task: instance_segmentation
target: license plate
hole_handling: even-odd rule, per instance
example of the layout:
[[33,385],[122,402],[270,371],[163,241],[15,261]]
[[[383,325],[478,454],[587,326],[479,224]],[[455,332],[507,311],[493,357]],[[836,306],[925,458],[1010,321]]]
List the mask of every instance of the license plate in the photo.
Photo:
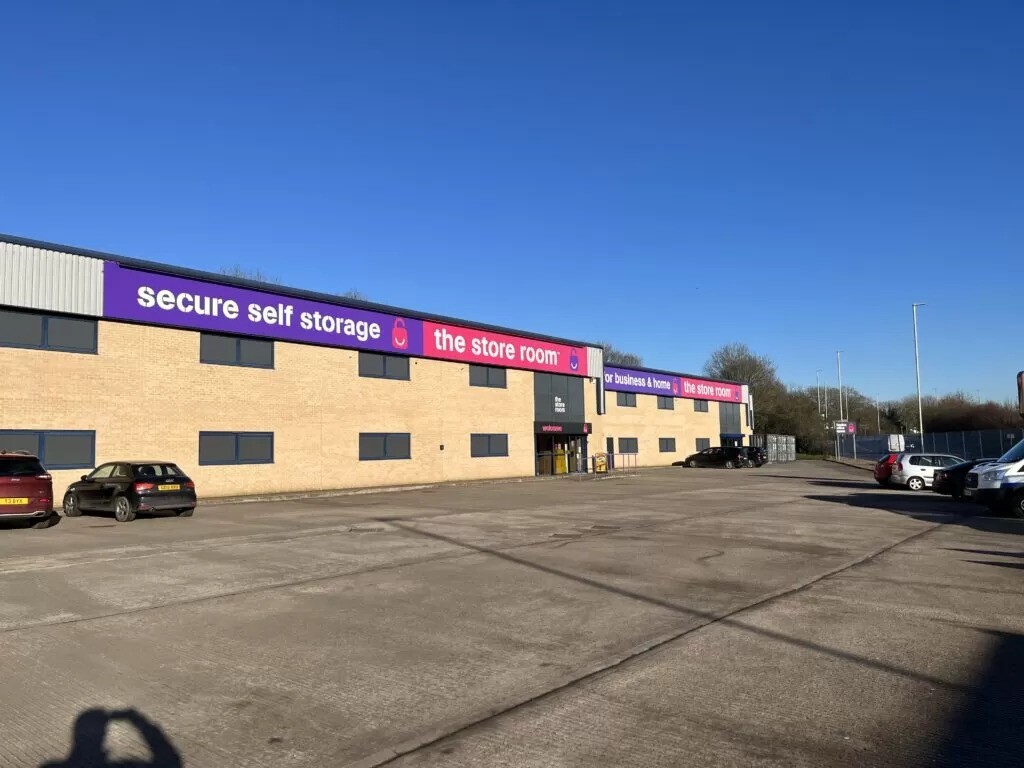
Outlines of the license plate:
[[972,489],[968,488],[964,489],[964,495],[968,497],[972,496],[974,492],[973,491]]
[[168,485],[160,486],[159,489],[161,491],[176,491],[181,489],[181,484],[170,484]]
[[29,498],[0,498],[0,505],[27,505],[29,502]]

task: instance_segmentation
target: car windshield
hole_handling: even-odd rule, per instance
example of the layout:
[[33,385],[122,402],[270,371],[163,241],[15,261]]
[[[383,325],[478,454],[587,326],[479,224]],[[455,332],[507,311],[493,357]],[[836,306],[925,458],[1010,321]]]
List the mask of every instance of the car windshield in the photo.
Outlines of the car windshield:
[[1024,460],[1024,439],[1012,448],[999,459],[999,463],[1013,463]]
[[9,459],[0,461],[0,477],[34,476],[40,474],[44,474],[45,471],[37,459],[31,458],[24,459]]
[[133,465],[133,470],[136,477],[154,477],[181,476],[185,474],[176,465],[168,463],[154,463],[150,464],[145,464]]

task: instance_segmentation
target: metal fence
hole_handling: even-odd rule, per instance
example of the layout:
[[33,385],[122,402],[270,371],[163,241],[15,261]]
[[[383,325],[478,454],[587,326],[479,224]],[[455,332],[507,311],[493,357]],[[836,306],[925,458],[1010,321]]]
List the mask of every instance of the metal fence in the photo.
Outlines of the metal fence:
[[790,462],[796,460],[796,437],[791,435],[753,434],[750,439],[750,446],[763,448],[766,453],[768,462],[773,463]]
[[625,453],[599,453],[589,457],[579,452],[554,451],[537,453],[535,457],[535,475],[581,475],[590,473],[609,474],[637,469],[637,454]]
[[[1002,429],[931,433],[923,435],[913,434],[904,435],[904,451],[942,453],[970,459],[983,458],[998,458],[1024,437],[1024,429]],[[856,436],[846,435],[839,439],[840,456],[874,460],[890,452],[889,435]]]

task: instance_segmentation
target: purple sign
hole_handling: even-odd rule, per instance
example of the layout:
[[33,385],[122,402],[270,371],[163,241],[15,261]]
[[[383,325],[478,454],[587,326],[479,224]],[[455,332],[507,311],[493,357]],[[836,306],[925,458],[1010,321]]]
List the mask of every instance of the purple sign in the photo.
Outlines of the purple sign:
[[104,262],[104,317],[239,335],[257,336],[313,344],[423,356],[423,325],[419,320],[185,278],[131,269],[112,262]]
[[679,385],[680,377],[664,374],[659,374],[636,370],[605,366],[604,371],[605,385],[608,390],[630,392],[642,394],[657,394],[680,397]]
[[743,401],[742,386],[732,383],[655,373],[647,371],[606,366],[604,370],[605,386],[607,390],[657,395],[738,403]]

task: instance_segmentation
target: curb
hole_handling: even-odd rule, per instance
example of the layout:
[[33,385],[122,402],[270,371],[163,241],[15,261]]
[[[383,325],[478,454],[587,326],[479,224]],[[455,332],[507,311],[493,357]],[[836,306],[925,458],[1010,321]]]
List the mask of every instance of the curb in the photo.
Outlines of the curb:
[[855,464],[851,462],[840,459],[829,458],[825,458],[824,461],[865,471],[869,472],[873,472],[873,467],[867,467],[862,464]]

